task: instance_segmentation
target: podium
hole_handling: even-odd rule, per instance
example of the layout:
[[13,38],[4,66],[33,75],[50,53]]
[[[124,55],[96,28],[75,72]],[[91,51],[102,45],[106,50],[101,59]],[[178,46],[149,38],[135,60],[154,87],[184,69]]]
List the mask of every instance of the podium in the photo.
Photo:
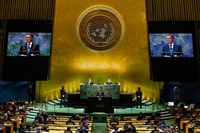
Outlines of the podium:
[[103,97],[100,99],[96,97],[88,97],[87,108],[85,109],[85,113],[101,112],[110,113],[114,113],[114,108],[112,106],[112,97]]

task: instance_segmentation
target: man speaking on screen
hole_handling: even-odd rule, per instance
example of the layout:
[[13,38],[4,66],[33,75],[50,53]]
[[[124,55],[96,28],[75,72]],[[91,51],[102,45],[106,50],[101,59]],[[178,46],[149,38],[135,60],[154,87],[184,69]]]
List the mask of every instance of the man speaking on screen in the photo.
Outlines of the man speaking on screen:
[[32,34],[27,34],[26,37],[26,43],[21,45],[20,48],[18,55],[21,56],[39,56],[40,54],[39,45],[38,44],[34,44],[34,40],[33,42],[34,38],[34,35]]
[[183,54],[181,45],[175,43],[174,40],[174,36],[172,35],[167,35],[167,44],[164,45],[162,51],[162,56],[165,57],[183,57]]

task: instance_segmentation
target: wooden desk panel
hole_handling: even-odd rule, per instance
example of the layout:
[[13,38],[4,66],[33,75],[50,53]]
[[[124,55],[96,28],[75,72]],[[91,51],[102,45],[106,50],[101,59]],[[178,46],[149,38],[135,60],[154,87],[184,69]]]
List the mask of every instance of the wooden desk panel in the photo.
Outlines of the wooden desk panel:
[[10,133],[13,133],[14,129],[13,124],[12,122],[6,123],[8,122],[4,123],[4,125],[6,128],[10,128]]

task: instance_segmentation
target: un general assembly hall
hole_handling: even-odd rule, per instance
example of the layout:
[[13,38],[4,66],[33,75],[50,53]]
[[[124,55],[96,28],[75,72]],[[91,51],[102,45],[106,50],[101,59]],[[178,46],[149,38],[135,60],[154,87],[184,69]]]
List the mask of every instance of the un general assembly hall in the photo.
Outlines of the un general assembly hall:
[[200,133],[200,11],[200,0],[0,0],[0,133],[118,133]]

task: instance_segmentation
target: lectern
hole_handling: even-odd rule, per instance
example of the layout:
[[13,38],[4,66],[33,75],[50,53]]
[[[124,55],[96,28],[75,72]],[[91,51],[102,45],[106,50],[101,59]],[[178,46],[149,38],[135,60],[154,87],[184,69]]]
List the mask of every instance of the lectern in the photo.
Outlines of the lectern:
[[104,97],[100,98],[94,97],[88,97],[87,108],[85,110],[86,113],[101,112],[110,113],[114,113],[114,110],[112,106],[112,98],[110,97]]

